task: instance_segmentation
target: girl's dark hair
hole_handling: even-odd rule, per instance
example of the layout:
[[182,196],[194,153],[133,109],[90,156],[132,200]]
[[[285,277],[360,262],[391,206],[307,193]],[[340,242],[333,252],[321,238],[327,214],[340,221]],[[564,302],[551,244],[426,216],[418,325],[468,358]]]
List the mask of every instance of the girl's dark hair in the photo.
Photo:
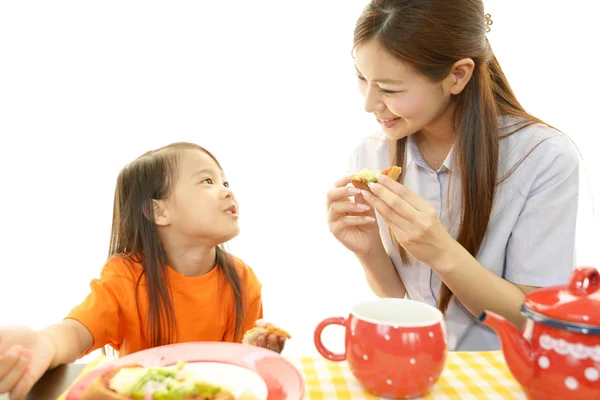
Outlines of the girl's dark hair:
[[[221,167],[215,157],[207,150],[197,145],[189,143],[175,143],[159,149],[145,153],[123,169],[118,176],[115,193],[111,236],[109,250],[109,257],[121,257],[141,264],[143,269],[136,282],[136,302],[139,310],[139,290],[141,279],[145,276],[147,287],[148,314],[145,339],[148,346],[154,347],[175,342],[176,322],[170,290],[165,253],[161,245],[157,228],[154,223],[152,201],[166,198],[169,194],[178,174],[179,157],[182,150],[192,149],[202,151],[208,155]],[[243,281],[235,268],[232,258],[221,245],[216,248],[216,266],[220,269],[232,288],[235,300],[235,319],[234,340],[240,340],[245,316]]]

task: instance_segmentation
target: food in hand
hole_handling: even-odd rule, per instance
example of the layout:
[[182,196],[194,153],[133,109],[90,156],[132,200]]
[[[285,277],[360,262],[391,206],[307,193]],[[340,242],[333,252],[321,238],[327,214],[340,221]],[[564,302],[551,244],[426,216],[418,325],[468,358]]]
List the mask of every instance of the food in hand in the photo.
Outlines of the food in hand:
[[139,364],[132,364],[110,370],[102,375],[85,389],[81,400],[237,400],[231,392],[220,387],[200,380],[189,371],[185,370],[185,363],[181,362],[174,366],[168,367],[145,367]]
[[352,176],[351,184],[357,188],[366,190],[371,191],[368,184],[372,182],[376,184],[377,180],[376,176],[380,174],[385,175],[389,177],[394,180],[397,180],[402,170],[403,169],[397,166],[393,166],[380,171],[372,171],[366,168],[360,172]]
[[258,337],[262,335],[266,335],[273,334],[277,335],[286,339],[290,339],[291,335],[283,329],[279,328],[273,324],[262,320],[257,320],[254,328],[250,329],[245,333],[243,338],[242,343],[247,344],[251,344],[255,343]]

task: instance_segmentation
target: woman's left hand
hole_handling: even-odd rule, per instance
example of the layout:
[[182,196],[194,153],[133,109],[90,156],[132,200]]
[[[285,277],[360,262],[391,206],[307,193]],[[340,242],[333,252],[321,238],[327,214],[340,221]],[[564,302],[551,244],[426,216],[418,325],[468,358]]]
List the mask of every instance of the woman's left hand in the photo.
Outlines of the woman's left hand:
[[375,208],[384,219],[391,229],[400,245],[413,257],[435,269],[443,263],[450,250],[459,244],[448,232],[439,219],[437,212],[433,205],[405,187],[405,186],[386,176],[381,175],[377,177],[378,183],[369,184],[372,194],[367,191],[363,191],[363,195],[367,202]]

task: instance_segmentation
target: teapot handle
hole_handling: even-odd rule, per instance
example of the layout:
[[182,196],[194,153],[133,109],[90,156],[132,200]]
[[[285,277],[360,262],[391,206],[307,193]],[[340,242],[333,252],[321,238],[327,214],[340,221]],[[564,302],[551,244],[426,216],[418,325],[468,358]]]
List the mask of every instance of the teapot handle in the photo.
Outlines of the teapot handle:
[[594,267],[585,266],[576,269],[573,273],[568,284],[568,289],[571,294],[578,296],[583,296],[591,294],[600,289],[600,272]]

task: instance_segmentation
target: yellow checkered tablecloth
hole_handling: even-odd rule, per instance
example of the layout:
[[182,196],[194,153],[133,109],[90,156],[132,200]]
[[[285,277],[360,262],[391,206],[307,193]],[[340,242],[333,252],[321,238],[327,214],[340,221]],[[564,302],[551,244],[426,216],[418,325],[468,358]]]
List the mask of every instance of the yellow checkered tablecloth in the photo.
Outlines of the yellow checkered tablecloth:
[[[506,365],[501,351],[493,352],[449,352],[446,366],[440,378],[430,393],[422,399],[526,399],[524,392],[512,376]],[[377,399],[378,397],[365,392],[351,373],[346,362],[334,363],[321,358],[303,358],[299,360],[290,359],[303,373],[306,383],[306,400],[345,399],[349,400],[360,399]]]
[[[432,390],[424,399],[526,399],[524,392],[512,376],[506,365],[501,351],[492,352],[449,352],[446,365],[441,377]],[[342,399],[346,400],[365,399],[377,399],[378,397],[364,391],[351,373],[346,362],[334,363],[319,357],[304,357],[302,358],[288,358],[303,374],[306,384],[306,393],[305,400],[315,400]],[[100,357],[87,365],[80,377],[105,361],[106,357]],[[63,394],[58,400],[65,399]]]

